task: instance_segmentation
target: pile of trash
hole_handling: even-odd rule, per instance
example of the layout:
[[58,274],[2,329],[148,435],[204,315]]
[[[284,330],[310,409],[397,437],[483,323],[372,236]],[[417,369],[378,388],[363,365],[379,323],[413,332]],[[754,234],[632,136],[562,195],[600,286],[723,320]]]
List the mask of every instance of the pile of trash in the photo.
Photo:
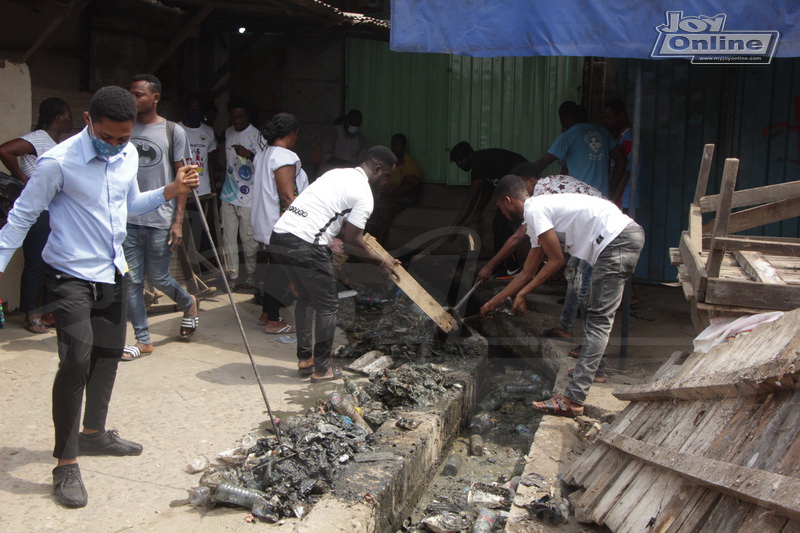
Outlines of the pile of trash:
[[302,518],[314,503],[330,490],[337,473],[358,453],[371,450],[374,443],[370,432],[331,411],[290,417],[280,422],[282,440],[272,435],[256,439],[248,434],[238,446],[219,455],[225,465],[206,468],[198,487],[189,490],[189,504],[198,507],[212,507],[217,504],[228,504],[250,508],[254,516],[264,521],[275,522],[287,517]]
[[355,297],[341,301],[337,325],[347,332],[353,342],[340,348],[334,353],[334,357],[341,358],[358,357],[371,351],[376,350],[396,358],[419,360],[450,359],[457,357],[468,357],[485,356],[488,352],[488,343],[484,337],[467,328],[468,336],[459,336],[457,330],[447,335],[441,334],[436,324],[415,304],[405,295],[401,293],[388,298],[369,298],[369,305]]
[[[204,472],[198,486],[189,491],[189,502],[192,506],[209,508],[219,504],[247,507],[257,519],[273,523],[285,518],[302,518],[322,496],[333,488],[333,482],[346,465],[364,455],[375,451],[374,429],[385,422],[396,408],[433,406],[449,389],[462,386],[443,374],[442,369],[430,364],[407,364],[395,370],[384,370],[371,377],[369,386],[361,387],[353,380],[346,380],[344,390],[331,392],[326,401],[320,400],[314,409],[302,416],[292,416],[280,421],[281,439],[274,435],[263,437],[245,436],[238,447],[220,454],[221,466],[212,466],[207,460],[194,462],[188,467],[191,473]],[[401,418],[397,426],[413,430],[416,421]]]

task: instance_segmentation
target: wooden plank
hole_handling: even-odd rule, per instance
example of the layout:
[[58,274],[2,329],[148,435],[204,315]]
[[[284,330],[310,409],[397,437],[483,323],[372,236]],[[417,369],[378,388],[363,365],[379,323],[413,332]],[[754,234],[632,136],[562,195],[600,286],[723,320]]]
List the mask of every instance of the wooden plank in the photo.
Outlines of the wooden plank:
[[[412,301],[446,333],[449,333],[456,325],[456,319],[444,310],[444,309],[402,266],[396,266],[395,271],[400,279],[390,278]],[[364,241],[373,251],[382,257],[387,261],[391,261],[394,259],[378,242],[375,238],[368,234],[364,234]]]
[[714,229],[709,249],[709,254],[706,265],[709,278],[714,278],[719,276],[722,259],[724,255],[725,247],[720,245],[719,238],[727,236],[728,232],[728,225],[731,209],[732,198],[736,183],[739,163],[738,159],[732,158],[726,158],[724,166],[720,197]]
[[[734,193],[731,205],[732,208],[745,207],[773,202],[800,197],[800,180],[790,182],[737,191]],[[722,195],[718,194],[703,197],[699,199],[699,204],[703,213],[718,211]]]
[[726,532],[730,532],[735,531],[741,527],[745,519],[757,506],[750,504],[746,504],[736,499],[729,496],[723,496],[708,516],[703,526],[703,531]]
[[795,240],[794,242],[778,241],[765,238],[756,238],[740,236],[727,236],[725,237],[712,238],[712,242],[716,241],[715,246],[731,250],[740,250],[759,251],[767,254],[771,254],[787,256],[800,256],[800,241]]
[[612,528],[617,516],[620,518],[620,526],[613,530],[620,531],[646,531],[653,518],[659,516],[669,505],[669,495],[679,493],[685,482],[682,478],[660,469],[654,468],[654,474],[640,477],[641,483],[645,484],[637,493],[632,490],[619,502],[619,506],[611,512],[606,523]]
[[681,257],[685,266],[693,287],[695,300],[703,302],[708,278],[708,274],[705,265],[700,256],[700,251],[693,244],[687,232],[683,232],[680,242]]
[[760,283],[777,284],[786,284],[786,282],[779,276],[777,272],[761,253],[749,251],[737,251],[733,251],[733,256],[753,280]]
[[756,533],[781,532],[787,523],[788,519],[773,512],[759,507],[754,507],[751,511],[744,519],[737,533]]
[[[732,213],[729,222],[729,233],[736,233],[768,224],[796,217],[800,211],[800,198],[791,198],[775,202]],[[702,232],[709,233],[713,230],[713,220],[702,226]]]
[[708,509],[714,506],[720,497],[719,493],[698,485],[685,484],[679,493],[675,494],[670,502],[658,518],[652,529],[653,533],[670,533],[687,531],[694,532],[701,530],[696,525],[702,518]]
[[705,302],[709,304],[720,305],[739,306],[743,305],[764,310],[774,310],[787,311],[797,309],[800,305],[800,287],[793,285],[759,284],[751,281],[711,278],[707,283],[705,295]]
[[698,204],[701,198],[704,197],[707,190],[707,185],[710,172],[710,168],[713,160],[713,156],[715,148],[715,144],[706,144],[704,148],[699,171],[693,203]]
[[761,506],[793,519],[800,519],[800,479],[729,464],[705,457],[681,453],[661,447],[642,442],[617,433],[609,433],[598,437],[605,443],[645,463],[669,470],[689,480],[712,488],[734,498]]
[[702,213],[698,205],[692,203],[690,206],[688,231],[691,240],[695,249],[702,250],[703,235],[704,229],[702,222]]

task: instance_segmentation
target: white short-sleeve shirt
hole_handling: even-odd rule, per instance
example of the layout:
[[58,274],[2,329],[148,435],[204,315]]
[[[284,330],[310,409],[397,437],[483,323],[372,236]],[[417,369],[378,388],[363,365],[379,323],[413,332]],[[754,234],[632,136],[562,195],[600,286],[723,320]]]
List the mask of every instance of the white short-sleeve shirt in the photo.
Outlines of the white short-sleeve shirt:
[[345,221],[363,230],[374,208],[374,200],[366,174],[361,168],[331,169],[315,181],[298,196],[275,225],[274,231],[278,233],[290,233],[311,244],[330,245],[334,237],[338,235]]
[[543,195],[529,198],[524,205],[524,219],[527,224],[527,233],[530,238],[532,247],[539,247],[538,237],[550,229],[565,235],[565,247],[567,252],[594,265],[603,249],[625,229],[633,220],[621,212],[618,207],[608,200],[584,194],[568,194]]
[[295,177],[295,189],[297,194],[302,193],[308,186],[308,177],[302,168],[300,158],[292,151],[279,146],[269,146],[265,151],[257,154],[254,161],[255,169],[253,187],[252,210],[251,214],[254,239],[260,243],[269,244],[269,239],[274,227],[281,215],[280,197],[275,176],[277,170],[284,167],[292,167]]

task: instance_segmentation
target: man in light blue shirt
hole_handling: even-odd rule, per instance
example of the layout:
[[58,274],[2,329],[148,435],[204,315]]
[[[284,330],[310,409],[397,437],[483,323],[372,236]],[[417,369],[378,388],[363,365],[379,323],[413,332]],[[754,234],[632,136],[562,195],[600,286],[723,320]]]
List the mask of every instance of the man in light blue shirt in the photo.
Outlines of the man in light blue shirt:
[[[113,431],[105,431],[106,417],[124,341],[126,321],[122,282],[127,266],[122,247],[128,214],[148,212],[197,186],[199,179],[193,166],[181,167],[174,182],[155,190],[140,193],[137,182],[138,152],[129,142],[136,114],[136,105],[132,94],[119,87],[104,87],[95,94],[84,117],[87,127],[40,158],[37,169],[9,214],[7,224],[0,231],[0,274],[4,271],[14,252],[21,244],[28,230],[45,208],[49,208],[52,230],[42,255],[46,264],[46,283],[50,291],[57,332],[60,364],[53,385],[53,418],[57,437],[53,454],[59,462],[53,471],[54,491],[57,501],[68,507],[84,507],[88,500],[77,463],[77,455],[140,455],[142,445],[121,438]],[[84,389],[86,394],[83,430],[79,432]]]
[[561,104],[558,113],[563,132],[553,143],[546,153],[535,163],[541,174],[546,167],[556,160],[562,160],[568,169],[561,174],[568,174],[590,185],[608,197],[610,188],[609,177],[610,160],[615,161],[615,171],[610,184],[619,182],[626,163],[625,156],[609,133],[605,128],[586,122],[585,111],[574,102],[568,101]]

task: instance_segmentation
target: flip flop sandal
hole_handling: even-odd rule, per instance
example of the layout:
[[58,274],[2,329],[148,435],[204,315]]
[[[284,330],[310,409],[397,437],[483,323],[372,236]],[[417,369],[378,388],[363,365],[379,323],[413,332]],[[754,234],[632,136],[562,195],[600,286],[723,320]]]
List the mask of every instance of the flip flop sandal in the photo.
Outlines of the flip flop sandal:
[[264,330],[264,333],[271,335],[275,335],[288,334],[296,333],[296,329],[292,326],[287,323],[285,326],[276,331],[270,331]]
[[580,357],[582,349],[582,345],[578,345],[578,346],[574,348],[569,352],[568,356],[572,358],[578,359]]
[[135,345],[126,345],[123,349],[123,354],[120,361],[133,361],[140,358],[151,354],[154,350],[147,351],[143,351]]
[[[44,324],[41,318],[36,318],[26,322],[24,326],[29,332],[36,334],[44,334],[49,333],[48,327]],[[44,331],[36,331],[32,328],[44,328]]]
[[337,367],[333,367],[333,376],[324,378],[311,378],[310,381],[312,383],[319,383],[331,381],[338,379],[342,377],[341,370]]
[[180,328],[181,327],[179,334],[181,338],[189,338],[195,333],[197,328],[199,324],[199,316],[195,316],[191,317],[182,317]]
[[[584,409],[581,407],[579,411],[574,409],[567,405],[563,395],[557,395],[552,398],[543,402],[533,402],[531,405],[534,410],[542,412],[549,415],[573,418],[584,414]],[[532,404],[535,403],[543,403],[544,408],[539,408]]]
[[[604,376],[598,376],[596,375],[593,380],[596,383],[606,383],[608,379]],[[574,372],[574,368],[571,368],[567,370],[569,378],[573,377]]]
[[312,373],[313,375],[314,367],[312,366],[308,367],[304,368],[298,367],[298,374],[301,376],[310,376]]

